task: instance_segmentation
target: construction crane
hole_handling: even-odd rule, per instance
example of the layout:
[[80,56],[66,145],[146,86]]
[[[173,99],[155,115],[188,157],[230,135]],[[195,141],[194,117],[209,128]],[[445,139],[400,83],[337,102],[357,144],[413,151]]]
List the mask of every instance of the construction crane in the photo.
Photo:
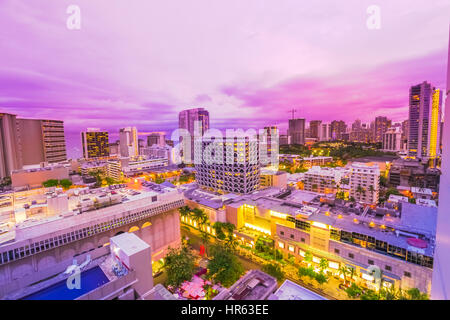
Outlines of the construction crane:
[[294,114],[298,111],[296,109],[293,109],[288,111],[290,113],[292,113],[292,119],[296,118],[295,117],[295,115]]

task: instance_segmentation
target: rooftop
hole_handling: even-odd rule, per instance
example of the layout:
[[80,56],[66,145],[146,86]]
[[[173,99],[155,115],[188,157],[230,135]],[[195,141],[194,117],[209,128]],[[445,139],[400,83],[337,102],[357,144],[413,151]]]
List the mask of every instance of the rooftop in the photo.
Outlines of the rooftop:
[[264,300],[272,293],[273,293],[277,286],[277,282],[275,278],[259,270],[251,270],[248,272],[231,287],[230,287],[223,300]]
[[329,300],[324,297],[317,294],[289,280],[285,280],[285,281],[273,295],[268,300]]

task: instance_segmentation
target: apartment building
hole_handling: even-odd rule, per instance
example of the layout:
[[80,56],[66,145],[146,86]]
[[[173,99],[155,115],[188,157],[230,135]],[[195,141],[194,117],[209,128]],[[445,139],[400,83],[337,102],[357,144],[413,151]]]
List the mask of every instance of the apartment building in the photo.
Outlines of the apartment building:
[[366,204],[375,204],[378,202],[379,194],[379,190],[380,170],[378,165],[370,163],[365,163],[353,162],[349,167],[349,177],[350,191],[349,196],[354,198],[358,202]]
[[337,192],[341,184],[341,179],[345,177],[347,173],[347,170],[343,168],[330,168],[324,167],[314,166],[310,169],[304,173],[304,190],[327,194]]

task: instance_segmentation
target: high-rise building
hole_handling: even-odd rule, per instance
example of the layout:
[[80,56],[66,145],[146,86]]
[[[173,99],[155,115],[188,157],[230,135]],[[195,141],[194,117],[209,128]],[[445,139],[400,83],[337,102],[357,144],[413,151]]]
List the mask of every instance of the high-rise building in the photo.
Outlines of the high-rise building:
[[152,147],[150,146],[157,145],[163,147],[166,145],[165,134],[164,132],[154,132],[147,136],[147,146]]
[[331,140],[331,124],[327,123],[322,123],[320,132],[319,141],[327,141]]
[[311,121],[310,122],[310,138],[315,138],[319,140],[321,135],[321,127],[322,121],[320,120],[313,120]]
[[200,164],[195,164],[196,172],[196,182],[203,188],[212,191],[222,193],[228,192],[240,194],[247,194],[258,190],[260,185],[260,165],[258,153],[258,142],[256,139],[247,137],[238,137],[228,138],[216,139],[212,141],[202,141],[202,148],[196,150],[196,159],[202,159]]
[[407,141],[409,135],[408,130],[409,126],[408,125],[408,120],[404,120],[401,124],[402,134],[402,139],[403,141]]
[[39,164],[44,162],[53,163],[61,162],[67,160],[66,147],[64,129],[64,122],[57,120],[20,119],[17,119],[18,135],[19,145],[21,150],[22,164],[25,165],[32,165]]
[[358,202],[368,204],[375,204],[378,202],[379,194],[379,189],[380,171],[378,165],[374,164],[370,164],[354,162],[349,167],[350,197],[352,197]]
[[402,148],[402,138],[401,140],[402,135],[401,128],[399,127],[391,127],[384,133],[382,143],[382,147],[384,151],[391,152],[397,152],[401,150]]
[[[431,298],[438,300],[450,300],[450,274],[447,267],[450,265],[450,216],[448,209],[450,206],[450,125],[450,112],[445,112],[445,123],[443,136],[442,173],[440,180],[439,205],[437,218],[436,243],[433,271],[432,289]],[[446,110],[450,110],[450,35],[449,38],[449,46],[448,53],[447,74]]]
[[10,176],[12,170],[16,170],[20,169],[25,165],[34,165],[46,162],[51,163],[61,162],[67,160],[64,130],[64,125],[63,121],[55,120],[27,119],[17,119],[15,115],[3,113],[0,113],[0,178]]
[[94,128],[90,128],[86,131],[81,133],[83,156],[86,159],[101,158],[110,156],[109,147],[109,136],[108,132],[98,130]]
[[196,108],[192,109],[184,110],[179,113],[179,129],[183,129],[186,131],[180,133],[180,142],[181,156],[182,160],[186,163],[193,163],[194,147],[194,138],[200,138],[210,127],[210,123],[209,112],[203,108]]
[[120,129],[119,133],[120,147],[120,156],[123,157],[135,157],[139,155],[138,133],[136,127],[128,127]]
[[373,141],[373,133],[372,131],[366,123],[362,124],[360,120],[356,120],[352,125],[352,129],[350,133],[349,134],[349,141],[356,142],[358,142],[369,143]]
[[22,167],[19,146],[18,141],[18,137],[16,115],[4,113],[0,113],[0,179],[10,176],[11,171],[23,168]]
[[341,140],[343,139],[343,135],[346,133],[347,127],[346,123],[343,121],[341,121],[335,120],[331,122],[330,131],[331,129],[331,139],[334,140]]
[[305,119],[290,119],[289,121],[289,125],[288,134],[291,138],[291,144],[300,145],[304,145],[305,143]]
[[441,90],[433,87],[425,81],[422,83],[411,87],[409,96],[410,102],[409,110],[408,133],[408,156],[421,159],[434,159],[439,155],[440,149],[440,136],[442,112],[441,107],[442,94]]
[[356,131],[362,128],[361,124],[361,120],[358,119],[354,121],[352,125],[352,131]]
[[263,134],[262,136],[258,135],[258,138],[260,150],[260,160],[262,165],[273,165],[278,168],[279,141],[279,132],[277,126],[271,126],[269,127],[264,127]]
[[391,120],[384,116],[379,116],[375,118],[374,125],[374,138],[375,142],[382,142],[384,134],[391,125]]

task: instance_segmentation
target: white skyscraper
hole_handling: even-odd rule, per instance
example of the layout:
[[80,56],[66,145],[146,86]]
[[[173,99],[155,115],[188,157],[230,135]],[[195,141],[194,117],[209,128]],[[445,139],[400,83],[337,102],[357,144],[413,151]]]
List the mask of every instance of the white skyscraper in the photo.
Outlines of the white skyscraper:
[[136,127],[125,127],[127,128],[120,129],[119,135],[120,143],[120,156],[123,157],[135,157],[139,155],[138,140],[138,135]]

